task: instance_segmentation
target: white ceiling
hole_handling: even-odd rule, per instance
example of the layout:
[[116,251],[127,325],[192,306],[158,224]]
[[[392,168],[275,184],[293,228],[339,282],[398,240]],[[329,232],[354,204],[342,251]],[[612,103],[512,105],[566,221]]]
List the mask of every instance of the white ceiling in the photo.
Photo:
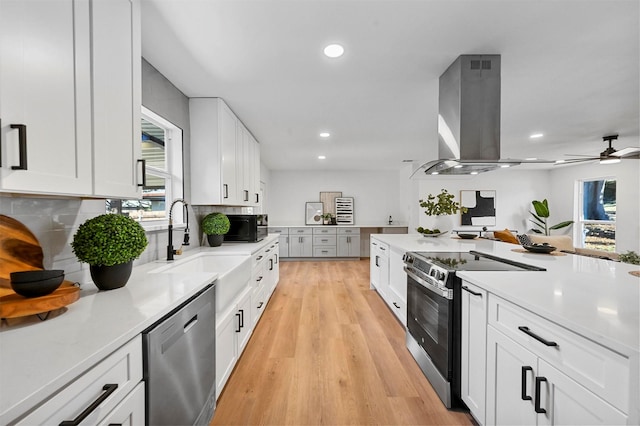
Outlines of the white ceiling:
[[[569,158],[565,154],[597,154],[605,148],[602,136],[613,133],[621,135],[614,147],[639,146],[640,13],[638,0],[594,1],[560,0],[439,0],[339,0],[143,0],[142,55],[188,97],[222,97],[261,143],[262,162],[272,170],[399,169],[403,160],[427,161],[437,159],[437,113],[439,76],[461,54],[502,54],[501,158]],[[325,45],[335,42],[345,45],[345,54],[339,59],[328,59],[321,53]],[[537,131],[546,135],[534,141],[527,137]],[[327,141],[317,135],[325,130],[333,134]],[[327,160],[316,159],[322,153]]]

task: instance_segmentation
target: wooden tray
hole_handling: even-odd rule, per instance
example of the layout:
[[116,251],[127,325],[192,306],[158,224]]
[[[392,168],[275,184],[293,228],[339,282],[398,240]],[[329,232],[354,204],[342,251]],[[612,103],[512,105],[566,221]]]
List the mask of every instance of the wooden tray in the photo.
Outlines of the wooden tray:
[[80,288],[70,281],[63,281],[60,287],[53,292],[47,295],[33,298],[26,298],[15,293],[12,289],[0,288],[0,318],[13,318],[34,315],[45,314],[49,312],[66,306],[78,300],[80,293]]

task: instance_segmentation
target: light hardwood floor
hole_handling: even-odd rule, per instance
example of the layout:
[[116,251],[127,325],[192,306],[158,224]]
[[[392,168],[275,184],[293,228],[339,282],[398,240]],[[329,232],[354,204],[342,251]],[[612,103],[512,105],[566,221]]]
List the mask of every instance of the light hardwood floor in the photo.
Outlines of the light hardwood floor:
[[220,398],[212,425],[368,425],[373,424],[396,425],[465,425],[474,424],[468,414],[446,410],[405,347],[404,330],[375,291],[369,289],[369,260],[360,261],[280,262],[280,282]]

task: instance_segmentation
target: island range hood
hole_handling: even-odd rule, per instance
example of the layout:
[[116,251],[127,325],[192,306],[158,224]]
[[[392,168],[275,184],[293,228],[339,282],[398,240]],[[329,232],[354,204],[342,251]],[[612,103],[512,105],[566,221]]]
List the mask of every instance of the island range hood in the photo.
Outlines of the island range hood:
[[521,164],[519,160],[500,160],[500,113],[501,91],[501,55],[460,55],[439,78],[438,148],[438,160],[427,162],[414,171],[412,176],[473,174]]

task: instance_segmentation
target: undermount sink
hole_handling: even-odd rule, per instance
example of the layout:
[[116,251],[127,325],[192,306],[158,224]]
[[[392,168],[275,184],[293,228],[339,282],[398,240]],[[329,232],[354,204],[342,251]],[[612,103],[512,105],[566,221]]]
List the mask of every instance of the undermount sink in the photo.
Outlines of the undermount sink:
[[162,266],[149,272],[150,273],[189,274],[208,272],[213,273],[217,273],[218,277],[215,283],[216,289],[216,311],[220,313],[246,284],[251,279],[252,267],[251,256],[226,255],[203,253],[182,260],[178,260],[173,263]]

